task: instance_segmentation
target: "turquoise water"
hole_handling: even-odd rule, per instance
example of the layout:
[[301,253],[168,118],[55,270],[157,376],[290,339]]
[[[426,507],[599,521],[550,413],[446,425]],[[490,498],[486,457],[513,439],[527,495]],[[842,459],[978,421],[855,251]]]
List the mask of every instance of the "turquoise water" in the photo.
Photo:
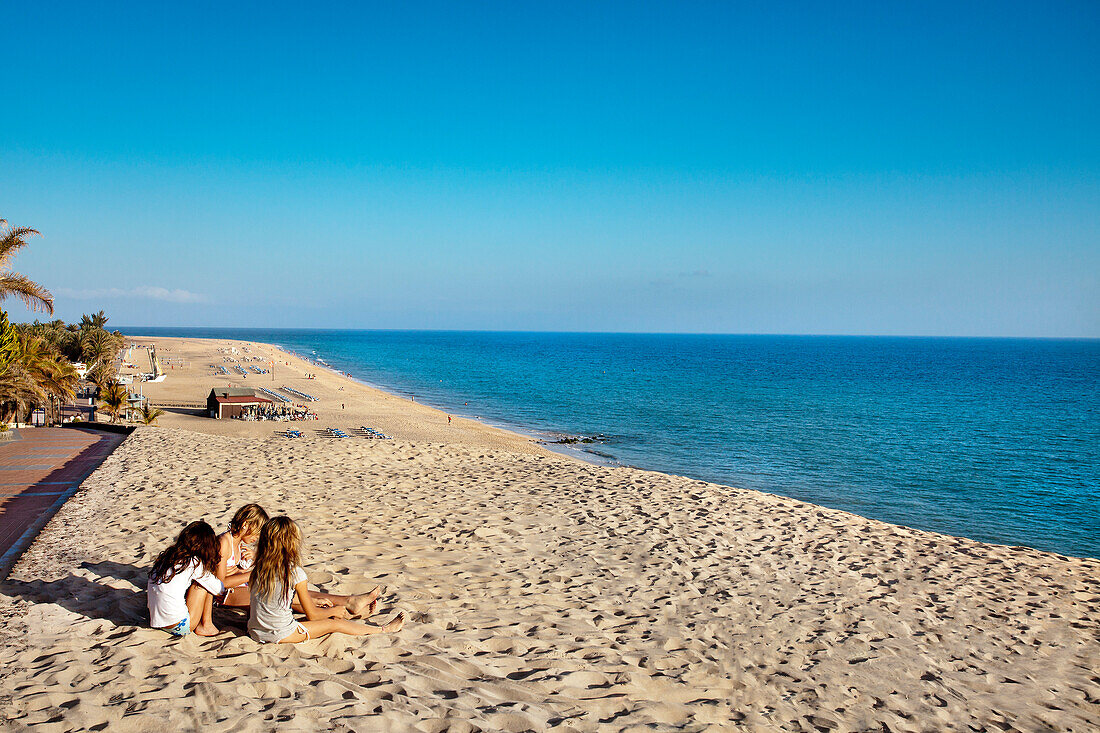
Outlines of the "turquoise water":
[[602,436],[602,442],[580,445],[598,459],[785,495],[899,524],[992,542],[1023,545],[1073,555],[1100,557],[1100,340],[1055,340],[663,335],[227,329],[127,329],[128,334],[244,339],[276,343],[308,357],[313,352],[337,368],[363,380],[460,414],[542,435]]

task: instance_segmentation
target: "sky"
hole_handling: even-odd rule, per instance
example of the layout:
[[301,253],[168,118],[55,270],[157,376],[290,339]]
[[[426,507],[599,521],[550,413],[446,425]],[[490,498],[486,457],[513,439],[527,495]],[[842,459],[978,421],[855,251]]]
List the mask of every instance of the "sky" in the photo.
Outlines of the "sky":
[[[1036,3],[647,3],[9,3],[4,5],[0,76],[8,112],[0,117],[0,217],[42,232],[11,264],[55,293],[56,316],[70,321],[103,308],[114,325],[988,336],[1100,337],[1100,5],[1092,1]],[[14,322],[36,317],[14,300],[3,303]]]

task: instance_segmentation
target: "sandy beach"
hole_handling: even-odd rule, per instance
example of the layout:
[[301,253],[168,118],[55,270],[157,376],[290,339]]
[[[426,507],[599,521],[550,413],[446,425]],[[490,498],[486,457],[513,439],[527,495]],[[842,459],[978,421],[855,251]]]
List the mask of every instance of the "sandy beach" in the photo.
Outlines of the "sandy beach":
[[[141,427],[115,451],[56,515],[0,587],[0,728],[7,730],[186,730],[524,731],[529,730],[1096,731],[1100,723],[1100,562],[911,530],[781,497],[629,468],[596,466],[550,452],[532,439],[462,419],[354,382],[268,345],[195,339],[133,338],[135,343],[154,343],[168,376],[143,392],[170,410],[157,427]],[[325,591],[355,593],[383,584],[382,613],[404,608],[411,622],[397,635],[360,638],[335,636],[294,646],[260,645],[245,635],[243,614],[219,609],[220,636],[177,639],[145,626],[145,576],[154,557],[188,521],[204,518],[222,532],[234,510],[250,500],[297,519],[306,537],[305,563],[310,582]],[[281,437],[287,423],[214,420],[197,414],[212,386],[289,386],[316,396],[319,420],[299,423],[303,439]],[[275,375],[214,376],[228,345],[275,364]],[[325,427],[381,429],[392,441],[322,437]],[[147,350],[138,349],[132,371],[149,371]]]
[[[157,345],[156,353],[167,376],[164,382],[137,384],[154,404],[164,405],[169,413],[158,421],[158,425],[221,435],[267,438],[289,426],[302,429],[309,440],[330,427],[346,429],[366,424],[398,439],[416,442],[442,442],[525,452],[543,452],[525,436],[485,426],[475,420],[454,418],[450,425],[444,412],[370,387],[269,344],[246,341],[219,341],[198,339],[133,337],[128,341],[141,346]],[[317,398],[316,403],[295,399],[318,414],[319,420],[290,423],[254,422],[208,419],[196,405],[204,405],[211,388],[232,386],[276,390],[286,385]],[[132,368],[124,368],[121,373],[132,375],[152,371],[148,349],[137,348],[132,351]],[[251,373],[246,377],[232,369],[237,363],[265,368],[274,373],[265,375]],[[230,374],[219,374],[216,366],[225,366]],[[232,348],[238,349],[236,354],[225,353]]]

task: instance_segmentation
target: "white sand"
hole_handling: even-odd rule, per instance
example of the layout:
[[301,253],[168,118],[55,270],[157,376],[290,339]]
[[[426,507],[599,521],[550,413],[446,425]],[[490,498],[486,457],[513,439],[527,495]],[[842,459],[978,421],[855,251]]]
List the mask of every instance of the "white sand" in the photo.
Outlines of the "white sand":
[[[1100,563],[905,529],[783,498],[634,469],[597,467],[547,453],[525,439],[471,423],[449,428],[441,413],[357,387],[357,412],[398,441],[280,439],[269,424],[174,416],[170,422],[223,435],[171,427],[141,428],[116,451],[53,520],[0,589],[0,727],[74,731],[109,724],[112,730],[420,730],[737,730],[932,731],[951,730],[1096,731],[1100,723]],[[243,635],[244,619],[227,611],[216,617],[225,634],[177,640],[143,626],[145,576],[152,559],[188,520],[204,517],[222,529],[235,508],[248,500],[297,519],[307,536],[306,564],[312,583],[334,592],[361,592],[384,583],[383,609],[404,608],[412,618],[402,633],[384,637],[333,637],[296,646],[259,645]]]

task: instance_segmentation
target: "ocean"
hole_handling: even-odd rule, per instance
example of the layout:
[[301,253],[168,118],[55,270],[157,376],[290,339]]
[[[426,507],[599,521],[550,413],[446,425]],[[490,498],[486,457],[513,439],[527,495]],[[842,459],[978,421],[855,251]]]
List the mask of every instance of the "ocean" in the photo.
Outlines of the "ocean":
[[1100,557],[1100,340],[1073,340],[400,331],[303,330],[129,327],[123,333],[264,341],[316,358],[363,381],[460,415],[553,440],[566,436],[592,440],[561,447],[597,461],[638,467],[787,496],[893,523],[1000,544],[1023,545],[1069,555]]

